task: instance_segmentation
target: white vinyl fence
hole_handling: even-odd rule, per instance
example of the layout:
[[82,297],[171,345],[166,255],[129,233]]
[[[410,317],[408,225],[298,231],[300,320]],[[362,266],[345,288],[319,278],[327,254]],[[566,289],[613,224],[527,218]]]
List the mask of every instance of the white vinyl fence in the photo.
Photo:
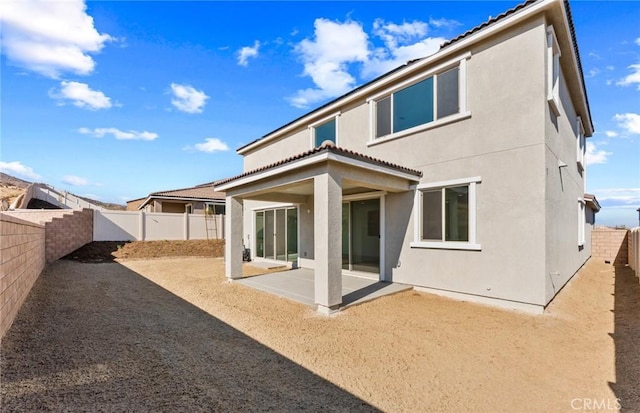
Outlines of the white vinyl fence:
[[122,211],[94,210],[94,241],[134,241],[157,240],[184,240],[207,239],[224,239],[224,215],[185,214],[167,213],[152,213],[141,211]]
[[637,227],[630,230],[628,234],[628,260],[630,267],[634,270],[637,277],[640,277],[640,227]]

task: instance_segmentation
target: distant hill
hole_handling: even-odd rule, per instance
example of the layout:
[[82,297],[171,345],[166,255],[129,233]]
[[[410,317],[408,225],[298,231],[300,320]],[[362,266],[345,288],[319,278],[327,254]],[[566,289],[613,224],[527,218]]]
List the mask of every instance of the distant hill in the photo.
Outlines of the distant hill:
[[[0,200],[3,205],[9,205],[18,197],[23,194],[27,187],[32,184],[32,182],[26,181],[1,172],[0,173]],[[86,201],[110,210],[126,210],[126,206],[112,203],[107,203],[73,194]],[[44,208],[41,204],[37,209]]]
[[11,186],[21,189],[25,189],[32,183],[0,172],[0,182],[2,187]]

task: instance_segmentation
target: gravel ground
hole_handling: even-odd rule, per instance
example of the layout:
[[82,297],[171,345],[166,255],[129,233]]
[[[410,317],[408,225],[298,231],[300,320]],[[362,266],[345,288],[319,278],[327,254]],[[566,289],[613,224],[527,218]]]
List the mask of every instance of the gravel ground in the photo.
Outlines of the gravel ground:
[[[2,411],[365,411],[378,409],[390,412],[540,412],[615,411],[618,404],[627,412],[640,412],[640,286],[630,270],[591,261],[562,291],[543,315],[530,315],[462,302],[410,291],[378,299],[326,318],[307,307],[236,284],[224,282],[222,258],[170,258],[151,260],[123,260],[118,263],[88,264],[58,260],[43,273],[1,346]],[[247,266],[247,276],[260,271]]]

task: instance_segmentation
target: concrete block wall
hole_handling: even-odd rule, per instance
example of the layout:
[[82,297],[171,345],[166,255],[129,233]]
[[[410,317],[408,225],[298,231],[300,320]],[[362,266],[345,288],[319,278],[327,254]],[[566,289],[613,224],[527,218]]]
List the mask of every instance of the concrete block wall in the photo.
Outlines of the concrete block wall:
[[45,265],[45,229],[43,225],[26,221],[1,213],[0,218],[0,339],[8,331],[20,308]]
[[614,229],[603,227],[595,227],[591,234],[592,249],[591,254],[591,259],[606,261],[613,265],[626,265],[628,262],[628,230],[624,229]]
[[54,218],[58,218],[68,214],[72,213],[72,210],[58,210],[22,209],[17,210],[9,211],[4,212],[4,214],[28,221],[30,222],[43,224],[50,221]]
[[89,209],[75,210],[70,214],[67,214],[62,217],[53,218],[50,222],[45,223],[46,243],[46,263],[52,262],[93,241],[93,210]]

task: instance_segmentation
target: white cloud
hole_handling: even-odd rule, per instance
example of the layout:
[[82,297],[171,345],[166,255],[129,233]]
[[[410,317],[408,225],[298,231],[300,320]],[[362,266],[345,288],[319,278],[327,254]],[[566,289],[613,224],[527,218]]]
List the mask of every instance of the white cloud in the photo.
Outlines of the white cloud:
[[76,186],[83,186],[88,185],[89,181],[85,178],[80,177],[72,175],[67,175],[63,178],[62,182],[69,185]]
[[114,138],[120,140],[140,140],[151,141],[157,139],[159,134],[146,131],[141,132],[133,130],[126,131],[122,131],[116,128],[97,128],[93,129],[85,128],[81,128],[77,131],[82,134],[89,135],[93,136],[97,138],[101,138],[109,134],[113,135]]
[[585,161],[587,165],[602,164],[606,163],[609,156],[613,153],[597,149],[596,145],[591,142],[587,142],[586,145]]
[[611,138],[613,137],[617,137],[618,135],[618,133],[617,132],[608,130],[609,131],[605,131],[606,136]]
[[594,77],[600,73],[600,69],[596,68],[590,69],[587,75],[587,79],[588,78]]
[[21,164],[22,163],[18,161],[10,162],[6,162],[0,161],[0,171],[6,173],[10,175],[16,175],[23,178],[34,180],[40,180],[41,176],[34,172],[32,168]]
[[194,114],[197,113],[202,113],[207,100],[209,97],[202,91],[197,90],[191,86],[172,83],[171,88],[174,97],[171,101],[174,107],[181,111]]
[[60,85],[60,90],[55,92],[50,93],[50,97],[57,99],[66,99],[71,101],[73,105],[82,108],[86,108],[92,110],[107,109],[112,107],[111,99],[103,94],[105,93],[99,91],[91,90],[87,84],[71,81],[62,81]]
[[440,37],[426,37],[430,24],[435,27],[443,27],[457,24],[457,22],[443,19],[430,19],[430,23],[415,21],[398,24],[378,19],[374,22],[372,35],[382,40],[383,46],[373,47],[367,34],[361,24],[353,21],[336,22],[320,18],[314,22],[315,31],[313,39],[305,39],[296,45],[295,50],[304,65],[304,75],[311,78],[316,87],[296,91],[298,92],[288,100],[293,106],[302,108],[327,99],[337,97],[353,89],[357,81],[351,71],[356,64],[360,65],[360,76],[365,80],[384,73],[414,59],[430,55],[437,51],[445,39]]
[[634,41],[636,45],[640,46],[640,38],[638,38]]
[[229,146],[218,138],[205,138],[205,142],[196,144],[192,147],[193,146],[187,146],[182,149],[185,150],[194,150],[202,152],[211,153],[221,151],[225,151],[229,150]]
[[82,75],[90,74],[94,70],[95,62],[89,54],[99,52],[107,41],[114,40],[110,35],[99,33],[94,26],[93,18],[86,14],[86,6],[82,0],[53,1],[39,0],[25,0],[21,1],[0,1],[0,20],[2,24],[1,39],[4,53],[13,64],[52,78],[58,78],[62,72],[70,72]]
[[593,191],[596,195],[597,199],[603,204],[605,204],[609,207],[614,206],[623,206],[634,205],[637,209],[637,205],[640,205],[640,188],[607,188]]
[[365,63],[369,54],[367,42],[369,38],[359,23],[351,21],[341,23],[319,18],[314,21],[315,36],[313,40],[305,39],[295,46],[295,50],[304,65],[304,75],[311,77],[316,87],[298,91],[294,97],[290,98],[291,104],[296,107],[304,107],[322,100],[338,96],[347,92],[355,85],[356,80],[348,71],[348,64],[358,62]]
[[615,83],[620,86],[629,86],[637,83],[637,89],[640,90],[640,63],[634,64],[628,67],[632,72],[632,73]]
[[624,130],[628,134],[633,134],[640,135],[640,114],[632,113],[626,113],[622,114],[616,114],[613,119],[618,122],[618,126]]
[[242,66],[248,66],[248,59],[257,57],[260,45],[260,42],[256,40],[253,47],[249,47],[249,46],[241,48],[237,53],[238,55],[238,64]]
[[443,18],[437,19],[430,17],[429,21],[429,25],[438,28],[442,28],[449,29],[457,27],[462,25],[462,23],[456,20],[449,19]]

